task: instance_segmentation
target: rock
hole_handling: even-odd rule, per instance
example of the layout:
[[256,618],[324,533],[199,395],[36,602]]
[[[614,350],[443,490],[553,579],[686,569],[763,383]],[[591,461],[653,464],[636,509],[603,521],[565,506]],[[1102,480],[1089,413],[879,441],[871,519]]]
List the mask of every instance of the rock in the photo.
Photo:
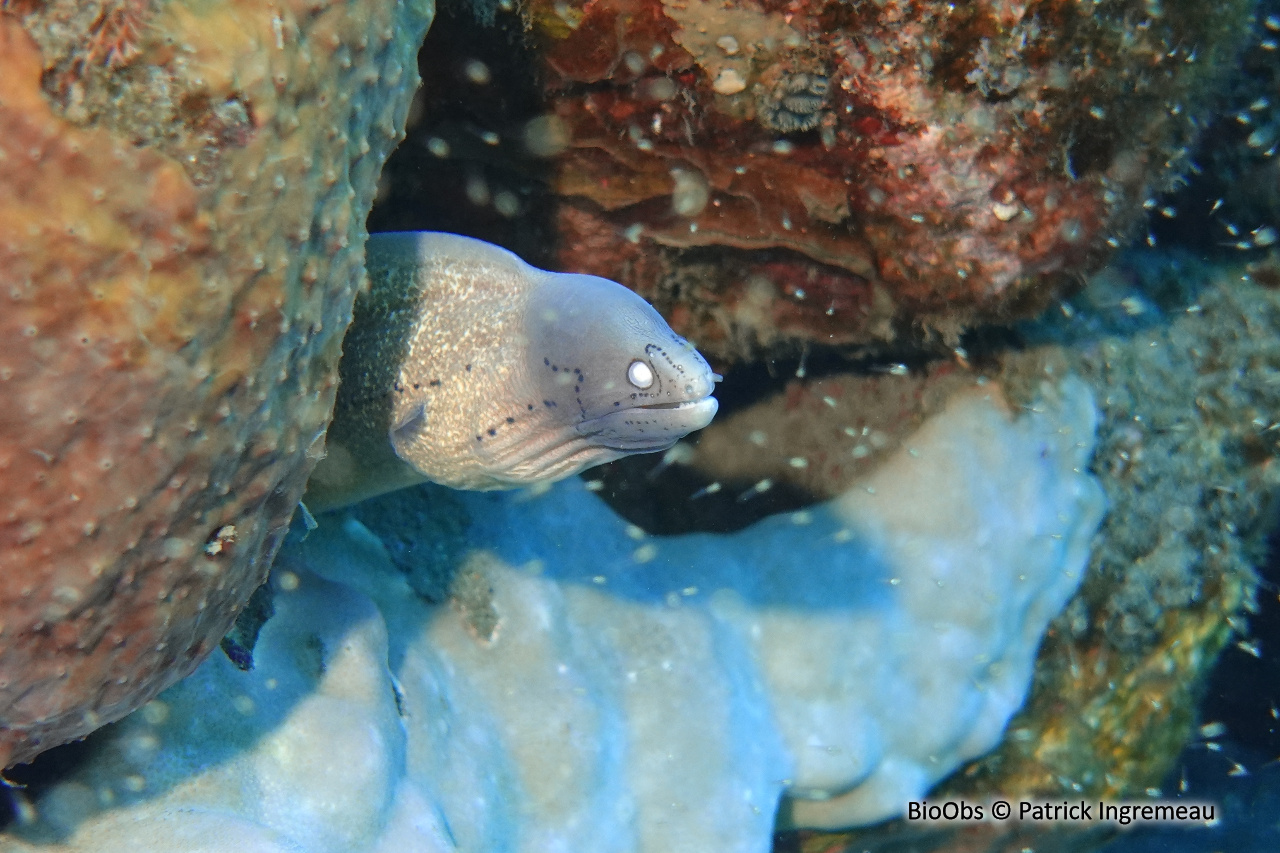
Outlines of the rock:
[[251,592],[262,581],[317,455],[332,405],[340,343],[362,275],[364,225],[383,160],[400,136],[416,77],[415,54],[434,7],[428,2],[150,3],[120,0],[4,4],[0,25],[0,299],[0,471],[6,487],[0,502],[0,766],[12,765],[123,716],[193,669],[218,642]]
[[[1018,330],[1022,346],[1003,354],[999,382],[1026,406],[1046,375],[1070,371],[1087,381],[1100,405],[1097,447],[1091,467],[1108,498],[1109,512],[1096,537],[1082,587],[1042,645],[1030,694],[1000,746],[932,790],[931,801],[1001,797],[1052,802],[1067,799],[1225,801],[1185,770],[1202,754],[1215,756],[1217,773],[1230,778],[1260,772],[1267,758],[1224,760],[1234,742],[1250,743],[1252,726],[1268,731],[1269,695],[1248,681],[1229,699],[1221,695],[1223,680],[1236,680],[1218,657],[1266,661],[1269,596],[1265,568],[1280,489],[1280,430],[1272,427],[1280,407],[1280,292],[1249,278],[1246,265],[1227,266],[1181,251],[1127,251],[1067,305]],[[804,853],[857,853],[913,846],[922,850],[1087,851],[1118,828],[1070,822],[929,824],[896,821],[843,834],[815,833],[793,842]]]
[[[950,344],[975,324],[1033,315],[1140,226],[1144,204],[1194,170],[1190,148],[1218,103],[1236,56],[1249,43],[1254,2],[1098,7],[1048,0],[956,4],[941,0],[848,4],[794,0],[783,3],[623,0],[583,3],[534,0],[524,9],[538,41],[545,94],[571,142],[553,161],[562,268],[617,274],[672,318],[678,330],[723,364],[794,347],[796,342],[863,346],[935,338]],[[673,170],[696,175],[708,186],[709,203],[688,215],[672,215]]]

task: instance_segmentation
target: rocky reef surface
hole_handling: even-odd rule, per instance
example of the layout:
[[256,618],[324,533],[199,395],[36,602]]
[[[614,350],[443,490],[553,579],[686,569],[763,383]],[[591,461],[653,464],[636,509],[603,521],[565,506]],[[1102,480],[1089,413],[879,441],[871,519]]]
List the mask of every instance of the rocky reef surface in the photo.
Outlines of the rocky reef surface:
[[332,405],[341,340],[363,272],[364,221],[385,156],[399,139],[417,78],[415,55],[434,8],[430,3],[157,3],[122,0],[83,3],[5,0],[0,24],[0,477],[0,766],[12,765],[124,715],[194,668],[217,644],[254,588],[262,582],[320,448]]
[[[994,792],[1054,799],[1084,795],[1118,798],[1185,797],[1194,802],[1222,789],[1221,783],[1191,784],[1177,771],[1184,744],[1194,754],[1220,750],[1234,727],[1268,730],[1275,725],[1265,679],[1238,686],[1251,696],[1247,711],[1207,718],[1201,708],[1222,649],[1256,662],[1271,655],[1251,626],[1271,587],[1257,575],[1277,520],[1280,390],[1280,292],[1248,271],[1274,267],[1276,258],[1216,265],[1184,252],[1147,250],[1127,252],[1072,300],[1000,342],[999,376],[1006,387],[1035,386],[1046,368],[1074,371],[1093,387],[1100,409],[1097,451],[1091,465],[1109,499],[1109,511],[1094,544],[1084,583],[1045,641],[1027,704],[1013,720],[1001,746],[940,786],[933,797],[974,797]],[[899,822],[842,836],[812,836],[796,844],[803,851],[895,850],[913,844],[927,849],[1093,850],[1107,833],[1105,826],[984,824],[952,829]],[[1240,776],[1264,770],[1266,759],[1217,759],[1218,774]],[[773,453],[786,459],[785,434],[775,434]]]

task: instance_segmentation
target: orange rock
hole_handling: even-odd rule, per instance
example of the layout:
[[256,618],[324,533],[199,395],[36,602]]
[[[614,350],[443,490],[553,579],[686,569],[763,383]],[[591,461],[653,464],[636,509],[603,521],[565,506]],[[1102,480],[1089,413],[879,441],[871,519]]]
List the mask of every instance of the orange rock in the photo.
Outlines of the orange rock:
[[522,8],[539,47],[542,87],[566,141],[551,161],[561,268],[615,276],[677,318],[677,329],[722,363],[755,358],[775,344],[829,344],[849,347],[935,340],[952,345],[967,327],[1035,314],[1141,228],[1145,205],[1192,170],[1189,152],[1244,38],[1253,4],[1245,0],[1133,16],[1059,0],[841,3],[824,0],[532,0]]
[[0,421],[0,766],[8,766],[121,717],[191,670],[215,645],[266,572],[320,448],[331,409],[341,339],[362,274],[363,226],[383,159],[401,135],[409,96],[416,84],[415,51],[430,18],[430,4],[289,2],[272,6],[229,0],[218,3],[172,3],[159,10],[129,2],[129,14],[148,16],[118,35],[138,40],[113,46],[112,63],[85,63],[97,19],[77,23],[76,4],[12,5],[0,19]]

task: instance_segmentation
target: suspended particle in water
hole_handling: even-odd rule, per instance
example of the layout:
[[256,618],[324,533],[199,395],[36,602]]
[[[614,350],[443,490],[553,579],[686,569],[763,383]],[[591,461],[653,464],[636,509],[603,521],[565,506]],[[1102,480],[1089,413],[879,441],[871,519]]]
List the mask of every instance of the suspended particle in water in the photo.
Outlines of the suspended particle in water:
[[471,59],[464,65],[464,73],[467,79],[472,83],[478,85],[484,85],[490,82],[492,78],[491,72],[488,66],[483,62],[477,59]]
[[710,198],[710,185],[701,172],[693,169],[674,168],[670,173],[673,181],[672,208],[676,215],[687,218],[696,216],[704,210]]

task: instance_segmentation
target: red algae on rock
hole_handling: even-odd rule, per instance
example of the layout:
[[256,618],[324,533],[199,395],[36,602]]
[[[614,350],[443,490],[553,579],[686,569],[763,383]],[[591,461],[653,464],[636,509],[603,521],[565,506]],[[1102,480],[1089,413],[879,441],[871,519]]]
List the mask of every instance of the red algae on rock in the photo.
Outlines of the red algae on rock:
[[431,15],[430,3],[217,3],[55,2],[5,4],[0,21],[0,436],[0,767],[23,761],[124,715],[193,668],[218,642],[267,570],[320,448],[332,405],[341,337],[363,274],[364,221],[383,160],[400,136],[415,79],[414,56]]
[[1190,168],[1188,149],[1222,69],[1246,37],[1251,1],[1080,4],[1061,0],[985,0],[976,3],[707,0],[534,0],[525,12],[542,47],[547,93],[565,146],[554,159],[562,267],[617,276],[674,316],[679,329],[722,358],[748,357],[762,345],[801,340],[854,346],[892,339],[907,327],[950,342],[968,324],[1031,314],[1107,253],[1109,240],[1136,227],[1150,198]]

